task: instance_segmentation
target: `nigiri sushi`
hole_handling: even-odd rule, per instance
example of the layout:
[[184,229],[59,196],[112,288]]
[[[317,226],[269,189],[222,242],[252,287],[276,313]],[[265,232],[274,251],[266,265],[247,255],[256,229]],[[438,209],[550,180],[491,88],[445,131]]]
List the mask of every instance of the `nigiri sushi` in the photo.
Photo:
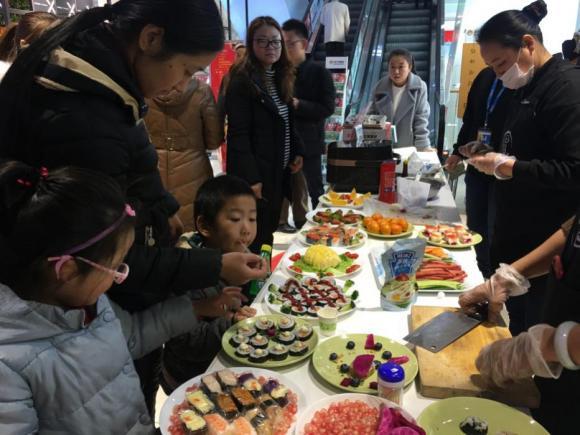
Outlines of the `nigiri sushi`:
[[230,428],[231,433],[238,435],[257,435],[256,431],[249,421],[245,417],[240,417],[235,420],[231,423]]
[[215,406],[209,399],[205,393],[200,390],[199,390],[186,394],[187,401],[201,414],[206,414],[214,410]]
[[227,421],[221,415],[213,413],[215,414],[208,414],[203,417],[207,425],[208,429],[208,435],[220,435],[225,434],[228,429],[229,425]]
[[227,389],[234,387],[237,385],[237,380],[236,376],[231,370],[227,369],[223,369],[217,373],[218,378],[222,385]]
[[184,426],[185,432],[188,435],[204,435],[208,433],[208,428],[206,423],[204,419],[197,414],[192,410],[184,410],[179,416]]
[[209,374],[211,375],[206,375],[202,377],[201,381],[204,388],[209,394],[218,394],[222,393],[222,390],[218,382],[213,374]]

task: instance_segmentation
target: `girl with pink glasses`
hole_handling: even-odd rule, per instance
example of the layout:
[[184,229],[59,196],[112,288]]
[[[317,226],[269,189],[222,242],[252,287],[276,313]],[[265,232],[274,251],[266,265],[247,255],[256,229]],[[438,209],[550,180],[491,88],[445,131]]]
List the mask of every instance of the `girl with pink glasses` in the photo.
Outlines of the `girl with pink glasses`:
[[0,163],[0,380],[0,433],[76,433],[91,434],[118,433],[145,434],[154,432],[133,361],[171,338],[196,328],[199,316],[217,317],[224,314],[224,309],[239,307],[242,299],[239,289],[227,288],[220,294],[195,303],[186,295],[169,299],[146,310],[133,314],[123,311],[103,294],[115,283],[119,284],[129,275],[129,268],[123,261],[134,240],[135,213],[116,182],[109,177],[87,170],[65,168],[53,171],[36,170],[19,162]]

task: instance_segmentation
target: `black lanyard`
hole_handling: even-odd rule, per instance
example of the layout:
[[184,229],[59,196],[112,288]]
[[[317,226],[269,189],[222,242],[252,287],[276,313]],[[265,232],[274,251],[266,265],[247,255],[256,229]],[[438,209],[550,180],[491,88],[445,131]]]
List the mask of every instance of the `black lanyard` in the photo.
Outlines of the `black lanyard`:
[[502,95],[505,90],[505,88],[502,83],[501,88],[494,98],[494,94],[498,84],[500,81],[497,77],[493,83],[487,101],[485,121],[484,127],[487,128],[488,124],[489,115],[494,111]]

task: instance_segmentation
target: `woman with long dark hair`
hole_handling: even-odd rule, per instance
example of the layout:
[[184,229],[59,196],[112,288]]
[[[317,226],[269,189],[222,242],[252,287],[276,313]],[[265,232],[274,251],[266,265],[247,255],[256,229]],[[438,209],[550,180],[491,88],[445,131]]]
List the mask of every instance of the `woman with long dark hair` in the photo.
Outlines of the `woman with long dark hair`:
[[255,253],[263,243],[272,244],[273,234],[277,228],[284,196],[290,197],[290,174],[299,171],[302,166],[302,143],[294,131],[293,109],[292,104],[294,77],[294,68],[288,58],[280,25],[272,17],[257,17],[250,25],[246,37],[247,53],[242,62],[233,69],[226,96],[226,112],[228,117],[227,152],[227,172],[240,177],[251,185],[258,200],[258,233],[252,249]]
[[[157,156],[142,121],[147,109],[144,98],[173,90],[183,90],[194,72],[205,68],[222,48],[224,39],[221,18],[213,0],[121,0],[115,4],[86,10],[51,29],[20,53],[0,85],[0,157],[23,161],[32,166],[54,168],[69,165],[93,169],[114,177],[125,189],[130,200],[139,204],[134,245],[126,260],[133,272],[110,296],[131,312],[141,310],[175,293],[216,285],[220,277],[231,284],[241,284],[264,273],[252,268],[258,258],[253,255],[236,253],[224,255],[212,250],[183,250],[171,247],[180,230],[180,223],[176,216],[179,204],[163,187],[157,167]],[[144,381],[155,378],[159,355],[153,355],[150,362],[136,365]],[[156,387],[153,382],[145,391],[149,404],[153,403]]]

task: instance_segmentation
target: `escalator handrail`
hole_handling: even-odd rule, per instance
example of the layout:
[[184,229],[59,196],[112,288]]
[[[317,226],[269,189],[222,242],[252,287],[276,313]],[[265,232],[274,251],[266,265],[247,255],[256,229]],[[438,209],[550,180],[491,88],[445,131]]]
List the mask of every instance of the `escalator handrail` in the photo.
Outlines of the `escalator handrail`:
[[309,28],[310,35],[306,51],[307,53],[311,53],[317,41],[321,26],[321,16],[322,8],[324,5],[324,0],[311,0],[304,15],[303,22],[307,23],[308,21],[310,24],[310,30]]

